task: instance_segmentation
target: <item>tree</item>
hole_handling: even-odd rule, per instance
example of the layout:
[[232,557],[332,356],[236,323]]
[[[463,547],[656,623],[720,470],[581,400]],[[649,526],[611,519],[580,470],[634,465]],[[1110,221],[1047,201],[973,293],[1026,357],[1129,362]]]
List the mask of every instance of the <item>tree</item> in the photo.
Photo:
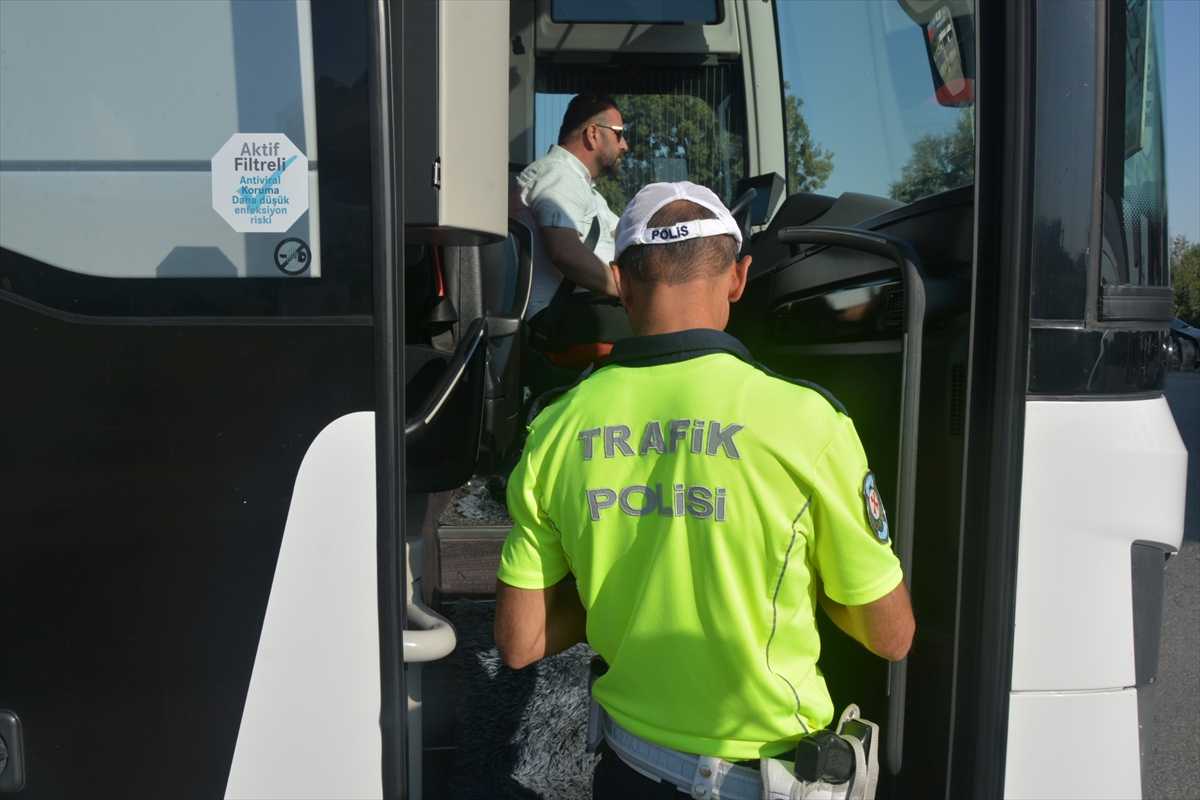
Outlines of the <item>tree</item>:
[[974,182],[974,108],[970,107],[962,111],[952,131],[940,135],[927,131],[923,133],[913,142],[911,155],[902,169],[900,180],[890,184],[889,193],[893,199],[907,203],[931,194]]
[[686,179],[711,189],[728,204],[732,202],[737,183],[743,177],[742,136],[730,132],[728,123],[702,98],[687,94],[633,94],[614,96],[627,122],[626,134],[629,138],[629,151],[625,154],[619,175],[596,180],[596,188],[605,198],[613,212],[619,214],[640,188],[648,183]]
[[[710,188],[727,204],[733,204],[737,184],[744,172],[742,135],[733,131],[726,103],[715,109],[703,98],[688,94],[632,94],[614,96],[626,121],[629,146],[618,175],[597,179],[596,188],[605,198],[613,212],[619,214],[640,188],[650,182],[686,179]],[[802,99],[788,94],[785,99],[789,192],[817,190],[824,186],[833,168],[833,153],[814,144],[801,112]]]
[[1171,282],[1175,292],[1175,313],[1177,317],[1194,326],[1200,327],[1200,242],[1191,243],[1185,235],[1178,235],[1172,239],[1170,257]]
[[789,93],[790,84],[784,81],[785,101],[785,123],[788,172],[787,179],[788,195],[798,192],[814,192],[824,187],[834,168],[833,159],[834,151],[822,149],[820,144],[813,144],[811,134],[801,111],[803,99]]

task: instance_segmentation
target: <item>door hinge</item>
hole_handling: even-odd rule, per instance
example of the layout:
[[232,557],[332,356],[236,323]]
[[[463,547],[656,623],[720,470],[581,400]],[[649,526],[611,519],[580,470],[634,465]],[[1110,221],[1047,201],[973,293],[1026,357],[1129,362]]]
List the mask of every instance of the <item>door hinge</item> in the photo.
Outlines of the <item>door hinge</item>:
[[435,159],[433,164],[432,181],[432,185],[437,188],[440,188],[441,184],[441,164],[440,157]]

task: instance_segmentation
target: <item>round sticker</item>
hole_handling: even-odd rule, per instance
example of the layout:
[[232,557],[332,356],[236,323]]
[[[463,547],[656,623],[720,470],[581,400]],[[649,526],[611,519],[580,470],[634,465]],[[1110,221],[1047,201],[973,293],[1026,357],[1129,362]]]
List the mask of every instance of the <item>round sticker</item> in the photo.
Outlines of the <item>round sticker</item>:
[[291,237],[279,242],[274,251],[275,264],[280,271],[288,275],[300,275],[310,267],[311,254],[308,246],[302,239]]
[[864,479],[862,491],[867,520],[872,531],[880,543],[887,544],[889,540],[889,527],[884,507],[872,472],[868,471]]

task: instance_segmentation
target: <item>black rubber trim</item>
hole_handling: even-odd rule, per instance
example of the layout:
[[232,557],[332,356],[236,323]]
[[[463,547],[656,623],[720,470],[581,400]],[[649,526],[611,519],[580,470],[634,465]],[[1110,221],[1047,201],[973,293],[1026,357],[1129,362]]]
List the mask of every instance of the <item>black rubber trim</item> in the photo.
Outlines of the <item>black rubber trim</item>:
[[1011,685],[1027,371],[1034,187],[1035,15],[1038,6],[1032,3],[976,3],[977,76],[992,90],[980,94],[977,105],[974,289],[968,381],[966,444],[960,533],[951,748],[947,758],[947,797],[1004,797]]
[[1131,572],[1135,669],[1135,685],[1140,686],[1152,684],[1156,680],[1159,662],[1162,621],[1165,593],[1165,567],[1168,559],[1177,552],[1177,548],[1166,544],[1138,540],[1131,545]]
[[0,299],[38,313],[69,323],[95,325],[140,326],[182,326],[186,327],[207,326],[305,326],[373,326],[373,317],[369,315],[317,316],[186,316],[175,317],[155,316],[146,317],[130,316],[105,317],[72,313],[53,308],[4,290],[0,290]]
[[408,797],[406,672],[403,660],[403,632],[406,627],[404,521],[405,450],[403,438],[404,418],[404,311],[402,273],[404,238],[404,186],[403,129],[393,115],[403,107],[403,24],[400,2],[375,0],[369,4],[371,148],[374,239],[375,396],[377,555],[377,577],[381,706],[379,712],[382,793],[385,800]]
[[1153,736],[1157,690],[1156,681],[1160,655],[1162,622],[1165,594],[1165,566],[1169,559],[1178,552],[1176,547],[1162,543],[1138,540],[1131,545],[1131,570],[1135,672],[1139,729],[1139,746],[1143,794],[1148,783],[1148,756]]

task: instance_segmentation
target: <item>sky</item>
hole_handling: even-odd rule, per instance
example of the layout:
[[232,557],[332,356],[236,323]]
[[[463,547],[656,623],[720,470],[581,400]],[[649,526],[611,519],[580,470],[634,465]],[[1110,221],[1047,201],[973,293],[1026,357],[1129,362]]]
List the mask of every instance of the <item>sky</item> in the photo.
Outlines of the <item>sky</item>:
[[1200,241],[1200,0],[1165,0],[1164,5],[1167,139],[1166,146],[1168,165],[1168,226],[1172,237],[1183,233],[1193,242]]

